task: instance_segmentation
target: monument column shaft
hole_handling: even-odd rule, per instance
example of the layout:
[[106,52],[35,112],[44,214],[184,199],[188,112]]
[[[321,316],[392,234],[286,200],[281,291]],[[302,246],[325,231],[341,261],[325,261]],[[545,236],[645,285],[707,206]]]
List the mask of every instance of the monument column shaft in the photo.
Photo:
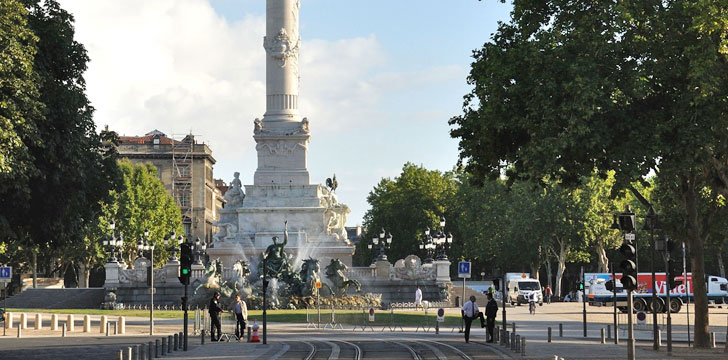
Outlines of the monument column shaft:
[[300,0],[267,0],[266,13],[266,35],[264,41],[264,47],[266,51],[266,112],[262,121],[300,121],[298,114],[299,79],[298,64],[298,58],[300,41],[299,28],[299,16]]

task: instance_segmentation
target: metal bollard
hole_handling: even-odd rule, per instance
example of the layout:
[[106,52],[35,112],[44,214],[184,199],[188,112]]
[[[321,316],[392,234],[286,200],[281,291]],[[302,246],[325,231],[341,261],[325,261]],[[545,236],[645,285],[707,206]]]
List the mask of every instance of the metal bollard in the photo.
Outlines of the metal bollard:
[[516,335],[515,347],[515,351],[516,353],[520,352],[521,335]]
[[511,350],[515,350],[516,346],[516,335],[515,333],[511,333],[510,340],[510,346]]
[[611,336],[612,332],[611,329],[611,325],[607,325],[607,339],[610,340],[611,340]]
[[606,329],[602,328],[600,330],[601,344],[605,344],[606,343],[606,339],[605,330]]
[[661,329],[658,329],[657,332],[657,342],[658,346],[662,347],[662,334]]
[[247,342],[250,342],[251,336],[251,330],[252,330],[251,326],[248,326],[247,329]]
[[711,340],[711,348],[716,348],[716,339],[715,332],[711,332],[710,336]]
[[147,358],[148,360],[152,360],[154,356],[153,349],[153,344],[152,342],[148,342],[147,354]]
[[22,326],[18,326],[17,329],[17,338],[21,338],[22,336]]
[[167,352],[167,339],[165,338],[161,338],[161,356],[164,356]]
[[118,359],[120,360],[124,360],[124,352],[122,348],[121,350],[120,348],[119,353]]
[[526,352],[526,339],[527,338],[523,337],[521,339],[521,356],[525,356]]
[[505,327],[503,330],[504,335],[502,343],[502,345],[506,346],[506,348],[509,347],[510,332],[506,330],[505,331]]
[[155,358],[159,358],[160,356],[160,341],[159,339],[155,339],[154,346],[154,356]]
[[559,325],[559,337],[563,337],[563,325],[561,322]]
[[56,314],[52,314],[51,317],[51,330],[53,331],[57,331],[58,329],[58,315]]
[[174,340],[173,338],[174,344],[174,351],[178,351],[179,347],[178,346],[179,342],[178,341],[178,335],[176,332],[174,335]]
[[42,321],[42,314],[38,313],[36,313],[35,316],[35,330],[40,330],[43,328]]
[[67,324],[63,324],[62,331],[62,337],[66,337],[67,328]]
[[514,321],[512,324],[512,333],[516,333],[516,324]]
[[201,329],[201,345],[204,345],[205,343],[205,329]]
[[500,327],[497,327],[494,332],[493,334],[494,338],[492,339],[494,343],[499,343],[500,341]]
[[142,344],[138,344],[137,346],[136,344],[137,354],[136,360],[146,360],[145,353],[145,346]]
[[552,328],[550,327],[548,327],[547,334],[547,339],[548,343],[551,343],[552,341]]
[[173,336],[171,335],[170,334],[167,338],[167,353],[171,353],[173,350]]
[[133,348],[131,347],[127,347],[127,355],[126,359],[129,360],[134,360],[133,355]]
[[106,322],[105,326],[106,328],[106,332],[105,336],[110,336],[110,323]]

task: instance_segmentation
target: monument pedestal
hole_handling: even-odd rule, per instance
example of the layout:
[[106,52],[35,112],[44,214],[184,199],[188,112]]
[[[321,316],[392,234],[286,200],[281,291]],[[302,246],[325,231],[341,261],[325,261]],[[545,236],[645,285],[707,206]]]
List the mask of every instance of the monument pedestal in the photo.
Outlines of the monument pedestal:
[[105,288],[113,288],[119,285],[119,272],[122,268],[118,262],[108,262],[104,265],[106,278],[104,285]]
[[436,275],[436,281],[439,285],[439,283],[451,283],[450,272],[450,268],[451,262],[447,260],[435,260],[431,265],[435,267]]

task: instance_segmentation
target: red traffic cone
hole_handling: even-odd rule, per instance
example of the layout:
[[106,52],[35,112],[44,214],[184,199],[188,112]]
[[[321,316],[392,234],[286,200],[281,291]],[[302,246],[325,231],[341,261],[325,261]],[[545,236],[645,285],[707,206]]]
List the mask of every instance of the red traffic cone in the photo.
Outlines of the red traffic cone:
[[259,326],[256,319],[254,319],[254,323],[252,326],[252,336],[250,340],[251,343],[260,342],[261,342],[258,333]]

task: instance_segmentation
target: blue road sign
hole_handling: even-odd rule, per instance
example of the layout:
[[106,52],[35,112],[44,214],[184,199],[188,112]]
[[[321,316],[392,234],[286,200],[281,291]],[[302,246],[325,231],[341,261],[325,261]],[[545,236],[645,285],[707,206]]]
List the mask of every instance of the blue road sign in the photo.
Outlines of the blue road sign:
[[11,281],[12,273],[12,267],[0,267],[0,282],[9,282]]
[[471,278],[471,262],[464,261],[460,261],[458,264],[458,269],[459,277],[462,278]]

